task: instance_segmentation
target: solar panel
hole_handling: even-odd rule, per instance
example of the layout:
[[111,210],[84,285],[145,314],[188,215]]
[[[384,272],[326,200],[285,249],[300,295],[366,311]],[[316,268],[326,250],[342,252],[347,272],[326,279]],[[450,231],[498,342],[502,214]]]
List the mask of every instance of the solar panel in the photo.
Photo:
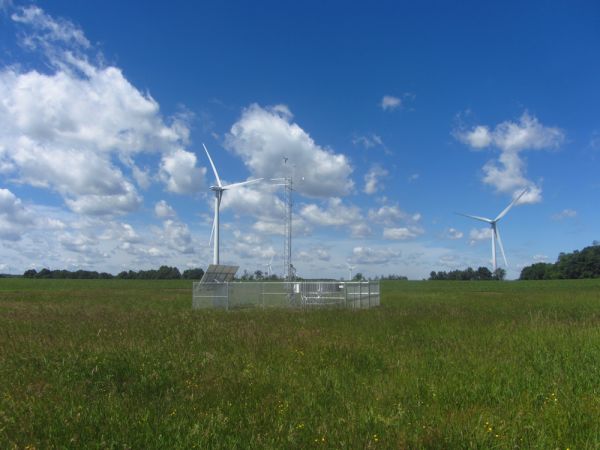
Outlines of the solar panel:
[[199,283],[212,283],[216,282],[219,283],[228,282],[232,282],[239,267],[239,266],[218,265],[210,264],[207,269]]

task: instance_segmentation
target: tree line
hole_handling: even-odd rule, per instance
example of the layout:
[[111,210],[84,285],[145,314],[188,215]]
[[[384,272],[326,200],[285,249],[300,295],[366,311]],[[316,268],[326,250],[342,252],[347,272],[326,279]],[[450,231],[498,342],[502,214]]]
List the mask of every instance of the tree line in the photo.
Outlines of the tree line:
[[24,272],[23,278],[48,279],[142,279],[146,280],[157,279],[181,279],[200,280],[204,274],[204,270],[201,268],[188,269],[180,272],[178,268],[164,265],[158,269],[142,270],[136,271],[130,270],[121,272],[116,276],[110,273],[84,270],[71,271],[67,270],[52,270],[45,268],[40,270],[39,272],[34,269],[30,269]]
[[460,281],[478,281],[501,280],[505,279],[506,271],[500,267],[494,272],[490,271],[487,267],[480,267],[476,270],[470,267],[465,270],[455,270],[447,272],[443,271],[437,272],[433,270],[430,274],[429,280],[440,280],[447,281],[445,280]]
[[[594,241],[592,245],[580,251],[576,250],[571,253],[561,253],[555,263],[536,263],[523,268],[520,275],[521,280],[573,279],[590,278],[600,278],[600,241]],[[156,269],[133,271],[123,271],[116,275],[105,272],[82,270],[73,271],[65,270],[52,270],[45,268],[40,270],[30,269],[23,273],[23,278],[52,279],[142,279],[146,280],[157,279],[179,279],[200,280],[204,274],[204,270],[200,268],[187,269],[182,272],[176,267],[163,265]],[[429,280],[449,280],[468,281],[503,280],[506,274],[505,270],[499,267],[494,273],[486,267],[480,267],[476,270],[470,267],[465,270],[430,272]],[[242,275],[236,279],[244,281],[277,281],[283,279],[276,275],[270,275],[258,270],[253,273],[244,271]],[[376,280],[401,280],[407,277],[391,274],[387,276],[375,277]],[[352,281],[360,281],[365,279],[361,273],[356,273]],[[294,278],[300,280],[300,276]]]
[[523,268],[520,275],[520,280],[572,279],[595,278],[600,278],[600,242],[594,241],[592,245],[584,248],[580,251],[576,250],[571,253],[560,253],[556,263],[536,263]]
[[240,277],[236,276],[234,279],[242,281],[283,281],[284,278],[275,274],[270,275],[260,270],[256,270],[255,272],[251,273],[246,270],[245,269]]
[[[179,279],[200,280],[204,274],[204,270],[200,268],[188,269],[182,272],[176,267],[163,265],[158,269],[143,270],[135,271],[131,270],[119,272],[116,276],[110,273],[86,270],[68,271],[70,270],[51,270],[45,267],[39,271],[32,269],[26,270],[21,277],[35,279],[140,279],[144,280],[161,279]],[[252,272],[244,270],[242,274],[234,278],[238,281],[284,281],[284,277],[274,274],[270,275],[260,270]],[[376,280],[408,280],[406,276],[391,274],[387,276],[377,276],[372,279]],[[358,273],[353,276],[352,281],[366,281],[367,279],[362,273]],[[295,275],[294,281],[302,281],[305,279]],[[20,275],[9,275],[15,277]],[[4,275],[0,274],[0,278]]]

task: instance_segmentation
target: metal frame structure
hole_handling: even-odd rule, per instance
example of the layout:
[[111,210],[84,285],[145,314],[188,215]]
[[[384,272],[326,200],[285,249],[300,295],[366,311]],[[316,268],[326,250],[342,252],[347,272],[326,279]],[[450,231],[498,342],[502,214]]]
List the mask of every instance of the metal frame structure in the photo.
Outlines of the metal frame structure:
[[292,262],[292,232],[293,194],[293,176],[282,178],[275,178],[270,180],[276,182],[274,186],[284,186],[284,201],[285,205],[284,228],[283,267],[284,280],[290,282],[294,280],[295,272]]
[[292,177],[287,177],[285,185],[285,201],[286,205],[284,234],[285,238],[284,243],[284,266],[285,280],[289,282],[293,281],[294,277],[292,262],[292,221],[293,199],[292,195],[293,189],[293,181]]
[[288,282],[228,282],[218,283],[194,282],[192,308],[197,309],[210,308],[235,309],[251,307],[285,307],[308,308],[336,307],[354,309],[362,309],[380,306],[380,288],[379,281],[354,282],[336,281],[310,281]]

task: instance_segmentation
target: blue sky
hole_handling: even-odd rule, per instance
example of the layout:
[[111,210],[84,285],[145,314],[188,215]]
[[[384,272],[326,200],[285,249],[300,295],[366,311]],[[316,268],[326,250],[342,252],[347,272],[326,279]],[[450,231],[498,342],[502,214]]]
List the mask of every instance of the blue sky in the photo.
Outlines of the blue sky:
[[[525,187],[529,191],[499,225],[509,262],[508,277],[517,277],[522,267],[538,261],[554,261],[559,252],[583,248],[599,237],[600,97],[600,7],[594,2],[408,3],[288,2],[24,2],[0,0],[0,272],[20,273],[31,267],[107,270],[144,269],[167,264],[181,268],[205,266],[211,261],[212,196],[208,188],[215,181],[201,145],[205,141],[223,178],[230,182],[287,175],[284,156],[296,167],[293,260],[300,276],[348,276],[347,263],[368,276],[394,273],[421,279],[431,271],[491,265],[489,230],[455,212],[495,217]],[[283,228],[280,190],[266,182],[225,193],[222,208],[222,261],[252,271],[264,268],[272,256],[274,272],[282,273]]]

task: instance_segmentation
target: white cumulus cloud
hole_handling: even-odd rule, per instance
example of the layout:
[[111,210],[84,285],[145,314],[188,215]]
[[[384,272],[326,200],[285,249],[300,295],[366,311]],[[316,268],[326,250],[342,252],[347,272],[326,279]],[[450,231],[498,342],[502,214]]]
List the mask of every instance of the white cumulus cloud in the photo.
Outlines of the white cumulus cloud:
[[365,149],[369,149],[374,147],[378,145],[380,146],[384,146],[383,140],[380,136],[375,134],[369,135],[362,135],[356,136],[352,139],[352,143],[355,145],[364,147]]
[[383,231],[383,236],[385,239],[396,240],[404,240],[416,238],[424,232],[421,228],[417,227],[393,227],[389,228],[385,227]]
[[469,234],[470,244],[473,245],[477,242],[483,240],[487,240],[491,239],[492,235],[492,231],[490,227],[484,227],[486,228],[471,229]]
[[383,188],[380,179],[388,175],[388,171],[384,169],[379,165],[375,165],[365,174],[364,179],[365,183],[364,192],[368,194],[374,194],[379,190]]
[[321,226],[342,226],[355,224],[361,221],[361,214],[359,208],[355,206],[345,206],[340,198],[332,198],[328,200],[326,209],[322,208],[315,204],[304,205],[300,211],[301,216],[311,223]]
[[155,215],[159,218],[171,218],[176,216],[176,214],[172,207],[164,200],[161,200],[155,204],[155,208],[154,209]]
[[131,183],[125,181],[122,186],[122,191],[116,193],[80,195],[74,198],[66,198],[65,202],[70,209],[77,213],[85,215],[118,215],[127,213],[136,210],[141,205],[142,200]]
[[[252,227],[257,233],[265,235],[273,235],[284,236],[284,220],[282,216],[281,218],[265,219],[267,220],[260,219],[255,222]],[[292,220],[292,236],[304,236],[309,235],[312,231],[312,227],[305,219],[294,214]]]
[[160,168],[160,177],[165,183],[168,191],[181,194],[185,193],[189,194],[197,192],[203,187],[206,168],[202,167],[197,167],[197,158],[194,153],[181,149],[177,149],[163,156]]
[[0,239],[12,241],[16,241],[20,240],[25,230],[34,224],[34,216],[32,212],[23,205],[22,201],[18,198],[8,189],[0,188]]
[[402,100],[398,97],[390,95],[384,95],[380,103],[380,107],[385,111],[390,111],[394,110],[398,108],[402,105]]
[[446,238],[452,240],[456,240],[461,239],[464,235],[464,233],[454,228],[450,227],[445,231],[444,236]]
[[368,265],[373,264],[386,264],[391,261],[396,260],[401,257],[401,251],[394,250],[387,248],[377,248],[358,246],[353,248],[352,255],[348,260],[352,263]]
[[166,120],[161,116],[158,103],[147,93],[142,93],[127,80],[119,68],[90,62],[88,55],[93,49],[82,30],[68,20],[52,18],[37,6],[19,7],[11,17],[21,30],[20,37],[25,46],[34,51],[41,50],[49,71],[26,70],[14,65],[0,69],[0,170],[18,182],[53,190],[63,196],[66,205],[81,214],[120,214],[132,211],[139,207],[142,200],[130,178],[134,178],[139,186],[147,188],[151,178],[148,170],[139,169],[135,162],[136,155],[149,152],[162,154],[161,176],[170,191],[182,193],[197,191],[202,184],[205,170],[196,167],[195,155],[183,149],[189,140],[189,129],[183,116]]
[[29,25],[36,29],[38,33],[28,36],[26,43],[30,46],[43,45],[47,45],[51,42],[58,42],[73,45],[84,48],[90,47],[90,44],[81,29],[65,19],[54,19],[45,13],[41,8],[34,6],[28,6],[19,9],[19,11],[11,15],[12,20],[16,22]]
[[[234,211],[238,214],[246,214],[258,217],[264,220],[269,219],[283,219],[285,210],[285,204],[273,187],[265,183],[260,182],[234,188],[226,191],[222,196],[221,211],[230,209]],[[213,204],[214,199],[211,195],[210,203]]]
[[366,223],[364,222],[360,222],[355,224],[350,225],[351,236],[354,237],[359,238],[363,238],[372,235],[372,230],[370,226]]
[[368,216],[371,221],[388,226],[392,226],[400,222],[404,221],[415,224],[421,220],[421,214],[419,213],[410,214],[405,212],[397,205],[384,205],[376,209],[372,209],[368,211]]
[[232,244],[233,250],[236,255],[241,257],[255,260],[257,257],[267,262],[276,255],[275,249],[265,241],[262,235],[251,233],[243,233],[238,230],[234,230],[233,234],[235,238]]
[[226,147],[241,157],[254,176],[259,177],[272,178],[289,176],[294,166],[296,178],[295,190],[305,195],[319,197],[337,196],[349,194],[354,186],[350,176],[353,170],[346,155],[336,153],[315,143],[308,133],[292,120],[292,116],[288,108],[282,105],[266,109],[254,103],[244,110],[241,117],[231,128],[225,139]]
[[541,124],[537,118],[525,112],[517,122],[506,121],[497,125],[493,130],[484,125],[478,125],[467,131],[455,131],[455,136],[462,142],[475,149],[481,149],[495,146],[500,152],[498,159],[488,161],[483,168],[483,179],[484,183],[494,187],[497,192],[510,194],[514,196],[525,188],[529,189],[528,193],[520,199],[520,203],[533,203],[541,201],[542,195],[541,187],[526,177],[526,163],[521,154],[523,151],[530,150],[551,149],[559,147],[564,140],[564,132],[556,127],[549,127]]
[[577,215],[577,211],[570,209],[567,208],[553,215],[552,218],[554,220],[561,220],[571,218],[575,218]]
[[185,224],[168,218],[163,224],[163,228],[160,234],[162,242],[165,245],[170,249],[179,253],[188,254],[193,253],[193,244],[191,235],[188,226]]
[[487,126],[480,125],[475,127],[471,130],[463,133],[459,135],[461,140],[473,148],[477,149],[481,149],[489,146],[493,142],[492,134]]
[[114,222],[108,224],[106,229],[99,237],[99,239],[110,241],[113,241],[130,244],[136,244],[142,242],[142,238],[135,230],[132,225],[125,223]]

